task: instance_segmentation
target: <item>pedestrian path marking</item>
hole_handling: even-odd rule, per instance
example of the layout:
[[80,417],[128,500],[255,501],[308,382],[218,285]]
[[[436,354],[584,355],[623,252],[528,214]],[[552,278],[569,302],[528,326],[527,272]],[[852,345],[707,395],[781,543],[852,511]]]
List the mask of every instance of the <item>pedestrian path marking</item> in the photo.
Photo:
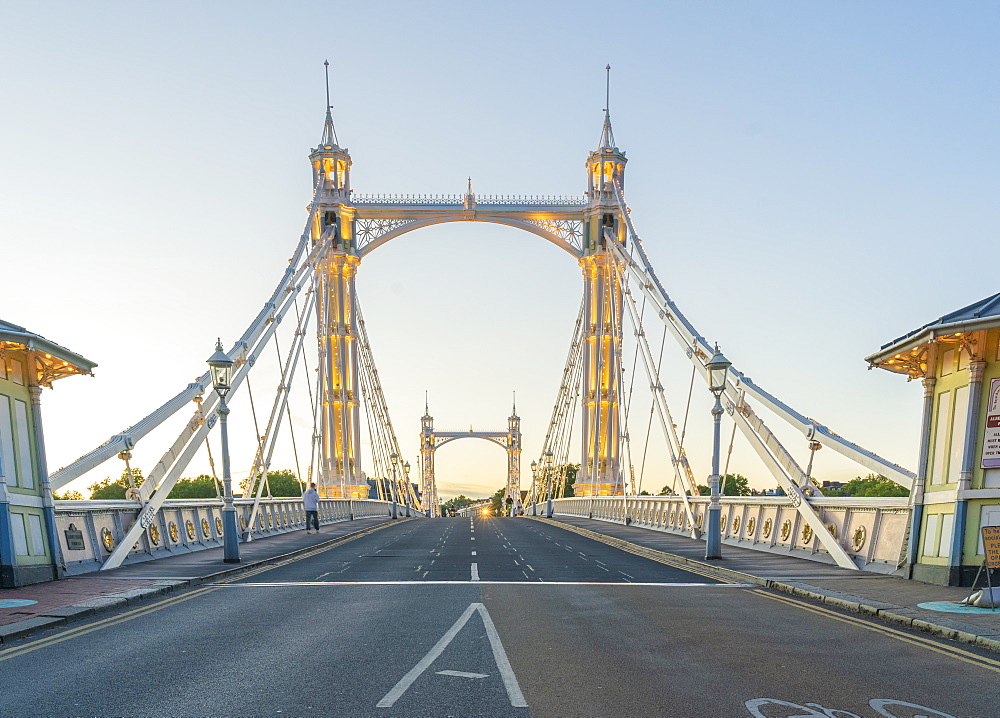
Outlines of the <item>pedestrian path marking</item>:
[[9,608],[22,607],[39,603],[35,600],[21,599],[0,599],[0,608]]
[[514,674],[496,628],[484,604],[480,603],[471,603],[456,622],[419,662],[376,704],[380,708],[391,708],[443,652],[473,615],[478,612],[482,620],[490,642],[493,656],[502,678],[512,707],[527,707],[527,703]]

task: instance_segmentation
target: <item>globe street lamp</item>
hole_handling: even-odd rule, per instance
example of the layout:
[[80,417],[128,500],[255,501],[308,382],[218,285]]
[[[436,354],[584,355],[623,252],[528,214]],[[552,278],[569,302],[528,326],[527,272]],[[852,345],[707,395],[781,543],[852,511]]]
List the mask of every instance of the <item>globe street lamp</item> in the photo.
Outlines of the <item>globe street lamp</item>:
[[721,420],[723,412],[721,397],[726,387],[727,375],[731,363],[724,357],[716,344],[714,354],[705,366],[709,375],[709,387],[716,400],[712,410],[713,422],[713,440],[712,473],[710,480],[711,496],[708,512],[708,522],[706,538],[706,559],[721,559],[721,508],[719,486],[720,442]]
[[544,457],[545,464],[544,471],[546,478],[546,494],[547,498],[546,507],[546,517],[551,518],[553,514],[553,475],[554,471],[553,466],[553,452],[550,450],[545,452]]
[[533,460],[531,463],[532,483],[532,516],[537,516],[538,492],[537,461]]
[[216,346],[216,351],[207,361],[213,386],[220,399],[218,410],[221,434],[223,471],[224,505],[222,510],[224,549],[224,563],[239,563],[240,561],[236,521],[236,510],[234,505],[232,492],[227,420],[229,411],[225,398],[231,389],[233,362],[223,351],[220,338]]

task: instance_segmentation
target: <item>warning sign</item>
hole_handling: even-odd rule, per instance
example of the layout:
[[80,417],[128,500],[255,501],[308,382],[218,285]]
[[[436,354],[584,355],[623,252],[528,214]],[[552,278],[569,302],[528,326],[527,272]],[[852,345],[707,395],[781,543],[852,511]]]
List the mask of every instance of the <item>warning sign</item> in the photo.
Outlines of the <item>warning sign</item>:
[[988,568],[1000,568],[1000,526],[986,526],[982,528],[982,537],[985,555],[986,564]]
[[987,412],[982,452],[981,468],[987,469],[992,468],[1000,468],[1000,378],[991,379],[989,394],[986,398]]

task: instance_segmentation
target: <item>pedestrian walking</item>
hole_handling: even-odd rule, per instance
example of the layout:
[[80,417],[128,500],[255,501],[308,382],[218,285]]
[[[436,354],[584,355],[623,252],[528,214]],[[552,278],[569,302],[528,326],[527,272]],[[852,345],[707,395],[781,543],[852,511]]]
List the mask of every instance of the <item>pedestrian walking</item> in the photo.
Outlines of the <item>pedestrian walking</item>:
[[309,488],[303,493],[302,498],[303,506],[306,513],[306,522],[307,526],[306,531],[308,534],[313,525],[317,534],[320,530],[318,515],[319,497],[315,483],[310,483]]

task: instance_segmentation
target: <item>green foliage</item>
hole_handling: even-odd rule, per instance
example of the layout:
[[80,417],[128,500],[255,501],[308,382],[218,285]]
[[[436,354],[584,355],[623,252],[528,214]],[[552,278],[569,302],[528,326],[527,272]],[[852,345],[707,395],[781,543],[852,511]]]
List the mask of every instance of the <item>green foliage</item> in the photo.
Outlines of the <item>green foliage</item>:
[[[720,488],[723,495],[730,496],[748,496],[752,494],[748,481],[745,477],[739,474],[726,474],[720,483]],[[711,495],[710,486],[698,485],[700,495],[705,496]]]
[[864,477],[857,477],[843,485],[840,489],[832,489],[828,488],[822,490],[825,496],[887,497],[904,497],[909,495],[909,490],[897,484],[886,477],[879,474],[870,474]]
[[[125,496],[126,490],[130,488],[128,478],[128,469],[122,471],[121,475],[118,479],[113,480],[109,477],[88,487],[90,494],[90,499],[95,500],[124,500]],[[140,469],[132,469],[133,477],[136,488],[140,487],[144,480]]]
[[[565,471],[565,491],[561,497],[567,498],[575,496],[574,491],[574,485],[580,469],[580,464],[571,464],[573,463],[553,468],[555,471],[554,478],[560,476],[560,471]],[[555,485],[553,490],[555,491]]]
[[[272,496],[277,497],[300,497],[304,490],[303,486],[299,482],[294,472],[287,469],[268,472],[267,477]],[[247,495],[250,488],[250,478],[248,477],[240,481],[240,487],[244,495]]]
[[304,490],[303,486],[298,480],[295,473],[292,470],[281,470],[268,472],[267,476],[272,495],[276,497],[297,497],[301,496]]
[[203,474],[195,478],[178,480],[168,495],[168,499],[184,499],[215,498],[218,496],[215,482],[211,476]]
[[85,497],[78,491],[74,490],[68,490],[60,494],[53,491],[53,499],[58,500],[81,500]]
[[668,485],[663,487],[660,491],[658,495],[663,496],[669,496],[674,495],[673,489]]
[[491,515],[496,516],[502,516],[506,508],[504,504],[505,495],[506,491],[506,487],[501,487],[497,492],[492,495],[491,500]]
[[460,509],[465,507],[471,504],[479,502],[482,499],[474,499],[461,495],[460,495],[442,503],[442,513],[447,513],[451,508]]

